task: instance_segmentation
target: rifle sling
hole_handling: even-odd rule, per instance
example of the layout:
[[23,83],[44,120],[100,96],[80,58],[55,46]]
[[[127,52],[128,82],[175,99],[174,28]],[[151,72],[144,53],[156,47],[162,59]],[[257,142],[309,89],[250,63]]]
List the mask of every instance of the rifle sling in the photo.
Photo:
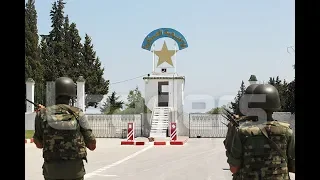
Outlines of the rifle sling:
[[74,116],[78,122],[79,122],[78,118],[72,109],[71,110],[68,106],[62,105],[60,106],[58,106],[66,110]]
[[[67,106],[63,104],[64,105],[58,106],[66,110],[70,113],[75,117],[77,122],[79,123],[79,119],[78,118],[72,109]],[[88,161],[87,157],[85,157],[82,159],[86,161],[86,163],[88,163]],[[80,127],[81,129],[81,126]]]
[[268,141],[270,146],[274,149],[278,151],[278,152],[286,161],[288,163],[286,155],[282,152],[284,151],[281,151],[278,145],[273,141],[269,138],[265,128],[261,129],[259,126],[259,128],[264,136],[266,137]]

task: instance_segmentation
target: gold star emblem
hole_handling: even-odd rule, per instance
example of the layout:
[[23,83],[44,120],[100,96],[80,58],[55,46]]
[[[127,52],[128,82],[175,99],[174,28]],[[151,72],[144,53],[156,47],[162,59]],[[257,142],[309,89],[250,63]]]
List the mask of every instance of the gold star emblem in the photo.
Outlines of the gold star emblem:
[[168,50],[165,40],[164,43],[162,47],[161,51],[154,51],[155,54],[159,57],[157,65],[158,66],[165,62],[166,62],[172,66],[173,66],[172,60],[171,57],[178,51],[176,50]]

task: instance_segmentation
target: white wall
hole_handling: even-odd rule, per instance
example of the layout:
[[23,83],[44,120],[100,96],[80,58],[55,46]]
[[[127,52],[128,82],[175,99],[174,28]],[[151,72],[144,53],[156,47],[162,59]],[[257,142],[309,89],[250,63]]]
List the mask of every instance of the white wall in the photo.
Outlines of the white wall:
[[[169,85],[168,84],[169,92],[169,104],[168,106],[174,108],[172,109],[178,112],[182,112],[183,110],[183,104],[182,106],[183,98],[183,94],[184,88],[183,83],[184,85],[184,79],[148,79],[148,80],[145,84],[145,102],[147,107],[151,110],[153,109],[155,104],[157,107],[158,95],[158,82],[162,82],[167,81]],[[178,117],[174,118],[177,119],[177,118]]]
[[170,80],[169,81],[169,86],[170,90],[169,97],[169,107],[173,107],[173,111],[176,111],[174,112],[173,113],[173,119],[177,121],[178,120],[178,116],[181,112],[182,113],[183,108],[182,99],[184,98],[183,96],[184,92],[183,94],[182,83],[183,85],[184,81],[183,79],[172,79]]
[[172,117],[171,121],[177,123],[177,127],[178,135],[182,133],[188,132],[186,127],[183,122],[183,112],[184,90],[185,85],[184,87],[185,80],[183,79],[173,79],[173,75],[167,79],[165,79],[166,76],[161,76],[164,77],[163,79],[148,79],[148,81],[145,81],[145,102],[147,107],[151,110],[156,106],[157,106],[158,98],[158,82],[162,82],[167,81],[168,83],[169,101],[168,106],[173,108],[172,116],[170,117]]
[[35,119],[36,113],[34,112],[26,112],[25,115],[25,130],[34,130],[35,128]]
[[145,81],[145,103],[147,107],[151,110],[153,109],[155,103],[157,103],[158,99],[158,82],[161,80],[155,79],[147,79],[149,80]]

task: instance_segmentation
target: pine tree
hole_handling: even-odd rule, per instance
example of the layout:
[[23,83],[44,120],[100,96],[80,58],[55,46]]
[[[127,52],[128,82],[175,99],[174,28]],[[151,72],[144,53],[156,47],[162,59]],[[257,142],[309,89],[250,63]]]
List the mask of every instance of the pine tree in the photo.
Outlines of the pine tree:
[[295,80],[294,80],[288,84],[288,87],[286,92],[287,96],[284,107],[283,108],[284,111],[288,112],[295,113]]
[[47,81],[55,81],[55,80],[57,76],[58,72],[57,72],[58,70],[54,63],[52,63],[52,50],[48,45],[48,41],[47,43],[48,38],[45,36],[43,36],[41,40],[40,46],[41,48],[41,53],[40,55],[41,59],[44,69],[44,79]]
[[52,53],[50,54],[51,56],[49,59],[53,65],[57,67],[54,68],[59,70],[57,71],[53,71],[57,74],[54,74],[48,75],[54,78],[49,80],[54,80],[59,77],[67,75],[66,74],[66,69],[71,67],[67,66],[69,62],[65,59],[64,50],[64,29],[63,31],[64,23],[64,6],[66,3],[61,0],[57,0],[59,1],[53,3],[53,6],[51,11],[50,12],[51,19],[52,25],[51,24],[52,29],[49,34],[49,37],[47,42],[49,48]]
[[123,101],[119,101],[120,96],[118,96],[117,97],[116,92],[111,92],[113,93],[109,96],[108,97],[106,101],[105,101],[103,105],[100,109],[102,113],[107,114],[113,114],[117,112],[119,112],[119,111],[123,106],[124,102]]
[[287,100],[289,97],[287,93],[288,91],[288,84],[284,78],[283,82],[279,88],[280,99],[281,105],[281,109],[282,111],[286,111],[285,108]]
[[38,43],[39,42],[37,24],[37,13],[35,7],[35,1],[33,0],[28,0],[25,7],[25,78],[31,78],[35,80],[35,101],[43,104],[45,90],[43,78],[43,68],[40,57],[40,53]]
[[[87,94],[86,99],[86,106],[92,102],[96,105],[102,100],[104,94],[108,94],[109,88],[109,81],[103,78],[104,70],[98,57],[96,57],[96,53],[93,49],[91,39],[87,34],[85,40],[84,45],[82,45],[78,30],[75,23],[70,24],[69,17],[64,15],[64,8],[66,3],[62,0],[57,0],[52,4],[52,8],[50,12],[52,29],[49,33],[49,35],[42,35],[39,52],[42,66],[43,66],[43,77],[44,81],[55,81],[58,77],[67,76],[71,78],[75,81],[77,80],[79,76],[83,76],[86,80],[85,90]],[[26,59],[26,76],[30,74],[32,67],[30,62]],[[27,22],[26,24],[26,35],[27,33]]]
[[134,90],[130,90],[128,95],[127,97],[128,103],[126,104],[127,108],[123,111],[120,113],[125,114],[135,114],[146,113],[151,112],[145,104],[145,100],[142,96],[141,91],[140,91],[137,86]]
[[92,41],[91,43],[91,39],[86,33],[85,37],[85,41],[83,47],[83,60],[79,66],[81,71],[80,72],[84,77],[86,80],[86,85],[85,90],[88,95],[86,97],[86,105],[88,106],[89,104],[96,103],[100,102],[105,94],[107,94],[109,90],[109,81],[104,79],[103,76],[104,72],[104,68],[101,67],[101,63],[98,57],[96,57],[96,53],[93,48]]
[[212,108],[211,110],[206,113],[210,114],[221,114],[223,110],[223,108],[226,108],[224,107],[215,107],[217,108]]
[[79,67],[82,61],[83,61],[82,50],[81,38],[75,23],[71,23],[71,25],[69,25],[69,20],[68,15],[65,19],[64,29],[65,51],[65,58],[69,63],[69,67],[72,67],[67,69],[66,74],[76,82],[76,81],[81,74],[82,69]]
[[275,81],[274,77],[270,77],[269,80],[268,84],[275,86],[273,85],[275,85]]
[[75,78],[77,78],[81,75],[83,74],[80,72],[84,70],[80,68],[80,65],[83,61],[83,53],[82,55],[83,50],[83,46],[81,43],[81,38],[79,34],[78,30],[75,23],[72,23],[70,26],[70,34],[72,45],[71,49],[72,51],[71,56],[72,60],[71,61],[72,67],[75,67],[72,73]]
[[[295,113],[295,78],[293,81],[288,84],[287,89],[287,97],[285,105],[285,110],[288,112]],[[294,70],[295,69],[295,65],[293,65]]]
[[[63,38],[64,42],[63,46],[64,44],[63,50],[64,48],[64,59],[68,61],[72,61],[72,42],[70,32],[70,28],[69,19],[68,15],[64,18],[63,33],[64,37]],[[72,71],[75,67],[70,64],[69,65],[70,68],[66,69],[65,75],[66,73],[66,75],[74,80],[76,80],[70,75],[73,75]]]
[[288,95],[287,94],[288,84],[284,79],[283,84],[279,77],[278,75],[276,78],[272,77],[270,77],[270,79],[268,83],[269,84],[274,86],[278,91],[280,99],[281,107],[278,111],[280,112],[285,111],[286,102],[287,102]]
[[239,106],[239,102],[244,93],[246,89],[246,88],[243,81],[242,82],[240,88],[240,90],[239,90],[237,95],[234,100],[235,100],[235,102],[231,102],[231,108],[233,111],[233,113],[238,115],[243,116],[243,115],[240,110]]
[[238,102],[237,104],[238,100],[238,99],[240,96],[240,91],[238,91],[238,92],[235,98],[234,97],[234,102],[231,102],[231,107],[230,107],[232,110],[234,114],[236,114],[238,107]]
[[276,87],[277,86],[281,86],[281,81],[279,77],[280,76],[277,76],[275,82]]
[[35,81],[36,75],[39,75],[39,66],[41,65],[39,61],[38,43],[38,39],[37,18],[37,13],[35,7],[34,0],[28,0],[25,7],[25,66],[25,77],[28,78],[33,78]]
[[139,90],[137,86],[134,90],[130,90],[128,95],[127,99],[129,103],[127,105],[128,108],[137,108],[137,106],[139,106],[141,102],[138,101],[141,101],[142,96],[140,91]]

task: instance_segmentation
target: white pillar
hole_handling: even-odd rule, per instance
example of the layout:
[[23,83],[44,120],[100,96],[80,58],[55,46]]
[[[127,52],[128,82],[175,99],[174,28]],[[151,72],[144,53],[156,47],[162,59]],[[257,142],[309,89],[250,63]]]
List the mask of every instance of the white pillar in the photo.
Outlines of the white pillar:
[[83,76],[79,76],[78,80],[77,81],[77,107],[82,109],[85,113],[85,78],[84,80]]
[[174,97],[175,95],[174,102],[174,107],[175,113],[174,118],[174,122],[177,123],[178,115],[178,100],[179,96],[180,92],[179,94],[179,89],[177,85],[178,85],[178,83],[179,79],[174,79]]
[[[35,82],[32,78],[28,78],[26,82],[26,98],[31,101],[34,102],[34,88]],[[27,103],[26,106],[27,104],[26,112],[33,112],[34,110],[34,105],[32,103],[26,102]]]

